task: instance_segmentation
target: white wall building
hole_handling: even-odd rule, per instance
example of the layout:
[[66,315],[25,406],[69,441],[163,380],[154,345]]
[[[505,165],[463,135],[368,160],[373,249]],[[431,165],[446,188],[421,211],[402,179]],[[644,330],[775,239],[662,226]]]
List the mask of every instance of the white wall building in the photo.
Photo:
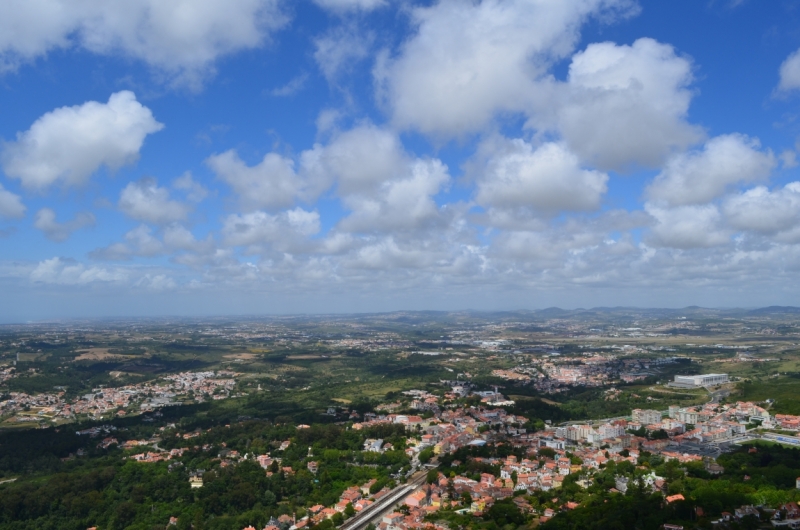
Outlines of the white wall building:
[[702,387],[712,386],[722,384],[729,382],[729,378],[727,374],[706,374],[702,375],[682,376],[678,375],[674,376],[674,384],[683,386]]
[[637,422],[643,425],[657,424],[661,423],[662,417],[661,413],[655,410],[637,409],[632,410],[632,417],[633,421]]

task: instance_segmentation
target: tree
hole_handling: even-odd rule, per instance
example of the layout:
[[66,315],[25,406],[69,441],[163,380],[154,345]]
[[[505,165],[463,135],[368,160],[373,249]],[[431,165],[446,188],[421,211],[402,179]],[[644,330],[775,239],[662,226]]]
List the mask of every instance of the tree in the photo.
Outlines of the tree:
[[556,454],[554,450],[552,448],[544,447],[545,448],[540,448],[538,451],[538,455],[542,457],[550,458],[554,458]]
[[331,521],[333,525],[337,527],[342,525],[344,522],[344,516],[340,513],[338,512],[332,516]]
[[419,459],[420,463],[424,464],[428,462],[434,456],[434,452],[433,448],[426,448],[420,452],[418,459]]
[[263,497],[264,497],[264,505],[268,507],[274,506],[276,503],[276,498],[275,494],[271,491],[270,490],[266,490]]
[[354,516],[356,512],[354,508],[352,503],[348,503],[345,508],[344,512],[344,516],[348,519]]
[[515,526],[522,526],[525,522],[525,517],[516,505],[511,500],[502,500],[495,503],[488,511],[485,517],[487,519],[495,521],[501,527],[507,524],[512,524]]
[[669,437],[666,431],[662,429],[658,429],[658,430],[653,431],[650,436],[652,440],[666,439]]
[[426,477],[426,481],[428,484],[432,484],[438,481],[439,472],[435,469],[430,469],[432,470],[429,470]]

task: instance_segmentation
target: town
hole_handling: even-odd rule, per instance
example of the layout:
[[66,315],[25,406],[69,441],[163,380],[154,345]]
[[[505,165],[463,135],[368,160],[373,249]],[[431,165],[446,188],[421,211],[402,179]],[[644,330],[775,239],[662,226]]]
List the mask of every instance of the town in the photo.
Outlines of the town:
[[[730,529],[753,518],[772,526],[800,525],[800,510],[791,510],[800,495],[795,479],[800,475],[800,408],[796,408],[799,329],[792,316],[731,316],[697,312],[572,314],[557,311],[496,316],[399,314],[206,322],[30,325],[7,327],[0,335],[0,515],[54,520],[67,509],[78,528],[125,528],[130,525],[231,529],[453,530],[488,524],[562,528],[603,507],[618,515],[646,505],[660,525],[692,528],[691,520]],[[95,501],[68,508],[51,478],[63,475],[73,481],[74,496]],[[21,492],[43,500],[35,510],[23,506]],[[737,494],[714,498],[717,487]],[[157,495],[163,502],[145,504]]]
[[[713,475],[724,470],[714,459],[738,443],[762,439],[800,446],[800,416],[782,414],[772,415],[762,406],[749,402],[721,404],[712,401],[701,406],[689,407],[670,406],[665,411],[634,409],[628,417],[582,423],[550,424],[534,432],[527,431],[528,418],[511,414],[493,404],[508,400],[494,392],[467,391],[456,382],[441,382],[450,388],[441,396],[418,390],[406,391],[398,407],[426,411],[425,417],[405,414],[364,413],[363,418],[343,407],[331,413],[347,416],[346,429],[368,432],[382,426],[402,426],[406,436],[401,446],[411,466],[397,478],[397,487],[376,487],[376,479],[347,487],[334,504],[301,507],[297,512],[266,525],[265,530],[287,527],[291,530],[316,527],[326,521],[348,528],[364,528],[369,523],[382,530],[412,530],[426,528],[445,530],[449,527],[431,523],[440,509],[479,517],[489,512],[494,504],[511,500],[522,513],[535,515],[542,524],[562,511],[576,509],[581,505],[568,501],[559,506],[533,506],[520,492],[531,496],[544,492],[557,493],[568,476],[579,477],[572,481],[584,489],[592,485],[596,475],[612,466],[620,471],[608,492],[624,495],[638,481],[650,491],[662,494],[667,504],[685,500],[681,494],[669,495],[670,481],[654,472],[634,477],[632,472],[645,455],[681,465],[695,464]],[[312,452],[289,468],[280,456],[295,442],[286,439],[273,454],[241,453],[222,449],[216,461],[222,468],[256,461],[266,474],[325,473],[325,463],[318,461]],[[120,444],[134,462],[149,463],[179,459],[188,451],[215,451],[220,448],[208,444],[158,450],[159,439],[130,441]],[[379,454],[396,449],[383,439],[365,439],[362,451]],[[787,514],[776,506],[772,513],[775,521],[800,526],[800,510]],[[167,425],[168,434],[180,440],[202,439],[203,433],[175,433],[175,424]],[[482,449],[488,454],[503,446],[511,447],[506,456],[475,456]],[[456,404],[462,397],[481,397],[481,404],[470,406]],[[732,521],[752,513],[753,507],[743,506],[730,516]],[[203,488],[202,475],[193,474],[189,479],[193,488]],[[116,438],[105,438],[100,444],[104,449],[117,442]],[[454,473],[464,465],[482,472]],[[141,446],[155,448],[149,452],[132,454]],[[466,462],[451,458],[464,453]],[[308,425],[298,425],[297,430],[308,429]],[[425,481],[413,480],[424,475]]]
[[[101,419],[113,416],[121,417],[127,415],[132,408],[137,412],[149,412],[164,406],[180,405],[179,399],[191,395],[194,402],[202,402],[207,399],[224,399],[230,397],[235,383],[235,372],[223,371],[215,372],[187,372],[165,376],[162,381],[107,388],[93,388],[92,392],[70,400],[64,400],[64,391],[31,395],[21,392],[10,392],[7,399],[0,401],[0,415],[12,415],[9,421],[18,423],[47,421],[54,422],[82,417]],[[7,370],[10,378],[14,372],[12,368]]]

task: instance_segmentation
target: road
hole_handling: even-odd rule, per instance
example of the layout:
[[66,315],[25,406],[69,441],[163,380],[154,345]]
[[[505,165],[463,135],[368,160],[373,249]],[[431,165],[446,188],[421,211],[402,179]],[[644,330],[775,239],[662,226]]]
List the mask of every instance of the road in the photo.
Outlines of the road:
[[381,518],[387,514],[392,512],[397,504],[401,502],[424,483],[427,475],[427,470],[422,470],[411,477],[407,484],[402,485],[395,488],[387,495],[358,513],[340,527],[341,530],[359,530],[364,528],[371,522],[377,526]]

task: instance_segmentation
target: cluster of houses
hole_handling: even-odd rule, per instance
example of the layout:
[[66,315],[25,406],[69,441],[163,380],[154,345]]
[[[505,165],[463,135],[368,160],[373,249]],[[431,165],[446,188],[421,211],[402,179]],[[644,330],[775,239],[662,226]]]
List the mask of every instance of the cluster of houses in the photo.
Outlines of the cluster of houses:
[[654,359],[636,358],[617,359],[615,355],[600,355],[588,352],[581,356],[564,357],[552,351],[549,357],[535,358],[525,364],[517,366],[510,370],[494,370],[491,375],[514,381],[530,381],[537,390],[547,393],[556,393],[565,391],[574,386],[585,386],[594,387],[603,386],[616,379],[626,382],[638,381],[656,373],[659,366],[676,362],[676,358],[670,357]]
[[14,367],[4,366],[0,366],[0,384],[5,382],[14,377],[16,373],[16,369]]
[[125,416],[135,409],[134,405],[138,404],[138,412],[149,412],[161,407],[177,404],[176,399],[191,395],[195,401],[201,402],[206,399],[223,399],[230,397],[235,385],[234,373],[227,371],[209,372],[185,372],[163,377],[161,381],[143,383],[113,388],[95,388],[92,392],[68,401],[64,399],[65,392],[43,393],[32,395],[20,392],[11,392],[8,399],[0,402],[0,415],[15,414],[24,419],[43,420],[73,419],[78,416],[86,416],[97,419],[111,415],[118,416]]

